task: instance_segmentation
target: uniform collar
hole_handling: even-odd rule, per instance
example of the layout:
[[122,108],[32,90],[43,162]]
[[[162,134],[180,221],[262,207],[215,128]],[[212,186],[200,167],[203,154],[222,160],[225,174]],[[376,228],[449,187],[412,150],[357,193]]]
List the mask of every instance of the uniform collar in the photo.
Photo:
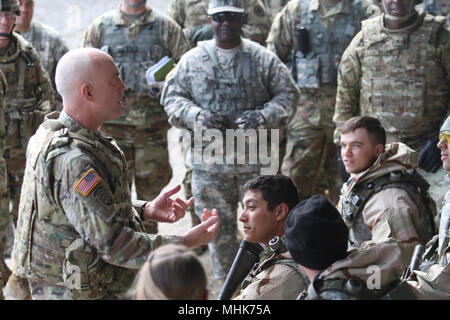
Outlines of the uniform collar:
[[[140,18],[135,21],[134,20],[134,24],[146,24],[154,21],[155,19],[152,8],[151,9],[150,5],[146,4],[146,13]],[[114,17],[114,24],[117,25],[126,25],[126,21],[123,13],[120,9],[120,3],[119,5],[115,12]]]

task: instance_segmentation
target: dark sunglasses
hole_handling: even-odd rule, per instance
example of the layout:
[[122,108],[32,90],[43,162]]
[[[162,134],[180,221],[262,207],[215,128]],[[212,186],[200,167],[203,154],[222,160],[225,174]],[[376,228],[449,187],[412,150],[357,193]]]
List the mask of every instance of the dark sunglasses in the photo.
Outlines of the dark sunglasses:
[[242,13],[228,12],[221,12],[223,13],[218,13],[211,16],[213,21],[218,22],[223,22],[226,20],[231,22],[240,20],[241,19],[243,15]]

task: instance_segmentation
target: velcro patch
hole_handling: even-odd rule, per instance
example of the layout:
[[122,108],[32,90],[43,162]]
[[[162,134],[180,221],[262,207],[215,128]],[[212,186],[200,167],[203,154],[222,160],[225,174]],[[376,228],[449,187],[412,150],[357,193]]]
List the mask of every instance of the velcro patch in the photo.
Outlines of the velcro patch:
[[100,183],[102,179],[100,177],[93,169],[89,169],[77,183],[74,187],[75,189],[85,197]]

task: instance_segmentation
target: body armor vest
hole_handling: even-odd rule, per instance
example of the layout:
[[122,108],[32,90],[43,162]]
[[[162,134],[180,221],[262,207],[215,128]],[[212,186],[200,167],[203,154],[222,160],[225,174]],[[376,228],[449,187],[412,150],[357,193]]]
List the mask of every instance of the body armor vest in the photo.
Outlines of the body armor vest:
[[40,123],[40,119],[35,119],[33,111],[37,108],[37,104],[40,100],[43,94],[39,87],[38,71],[39,65],[35,63],[34,57],[31,52],[34,48],[20,36],[13,32],[13,36],[10,41],[14,41],[16,48],[14,55],[6,57],[0,57],[0,68],[4,74],[8,87],[5,98],[4,108],[5,112],[5,149],[13,147],[26,147],[28,140]]
[[447,112],[449,97],[448,75],[445,74],[445,68],[436,55],[438,33],[442,27],[442,19],[435,18],[429,15],[422,15],[418,17],[415,31],[388,32],[382,27],[384,15],[361,22],[363,27],[364,54],[361,58],[361,72],[360,105],[361,115],[376,115],[383,125],[388,135],[392,135],[393,141],[401,141],[417,149],[429,137],[436,133],[440,125],[441,120]]
[[127,33],[129,27],[124,25],[116,25],[114,22],[114,11],[113,13],[106,15],[103,21],[104,25],[103,43],[101,49],[112,56],[120,72],[122,79],[127,87],[125,94],[125,102],[129,108],[127,115],[123,115],[118,119],[109,121],[106,123],[118,123],[123,124],[148,126],[153,122],[167,121],[167,117],[158,100],[150,97],[149,92],[150,89],[146,79],[146,73],[147,69],[155,64],[165,56],[170,56],[170,52],[164,47],[161,36],[162,17],[152,12],[155,18],[153,22],[141,26],[141,30],[134,39],[130,39]]
[[303,37],[307,37],[308,46],[309,48],[308,52],[302,52],[297,48],[295,55],[295,74],[299,88],[319,88],[321,84],[331,83],[337,85],[337,73],[342,54],[355,35],[361,29],[361,5],[357,2],[352,1],[352,12],[336,15],[333,30],[329,30],[323,23],[319,15],[318,11],[310,11],[310,0],[300,0],[301,12],[301,22],[295,28],[297,43],[304,41]]
[[376,193],[389,188],[398,188],[406,191],[417,207],[419,211],[419,216],[420,222],[416,230],[420,241],[424,243],[431,239],[436,232],[433,217],[433,202],[426,192],[430,185],[413,169],[406,171],[398,171],[367,181],[355,185],[349,194],[342,202],[342,215],[346,224],[349,229],[349,239],[355,246],[359,248],[363,242],[372,239],[371,233],[364,221],[362,212],[368,200]]
[[261,82],[252,63],[250,46],[255,45],[248,40],[242,38],[241,49],[234,58],[236,67],[236,76],[229,75],[225,75],[218,62],[215,44],[215,41],[199,42],[198,46],[203,52],[202,58],[206,77],[205,81],[206,87],[202,89],[202,94],[198,94],[194,95],[195,103],[203,109],[212,110],[229,117],[231,123],[234,116],[246,110],[262,109],[265,103],[271,100],[269,93]]
[[[122,268],[103,262],[95,250],[89,247],[83,240],[70,222],[54,197],[52,184],[54,178],[49,173],[47,168],[51,168],[53,159],[58,156],[68,151],[71,145],[80,150],[78,154],[87,153],[92,155],[95,162],[98,166],[99,173],[112,188],[114,201],[121,204],[114,207],[118,211],[113,217],[122,221],[127,226],[142,232],[138,218],[129,214],[133,209],[130,204],[130,192],[127,184],[125,159],[122,152],[107,140],[97,141],[84,135],[72,132],[66,128],[59,120],[50,119],[45,121],[30,142],[36,147],[28,150],[27,157],[27,164],[24,179],[24,186],[22,190],[16,234],[13,253],[16,264],[16,273],[22,277],[37,280],[42,280],[55,285],[66,286],[71,289],[71,293],[74,298],[88,299],[96,299],[104,297],[108,290],[116,290],[113,279],[114,275],[120,274],[131,281],[136,274],[136,270]],[[74,288],[67,282],[74,271],[74,265],[81,270],[81,287]],[[115,171],[124,172],[120,175],[111,175]]]

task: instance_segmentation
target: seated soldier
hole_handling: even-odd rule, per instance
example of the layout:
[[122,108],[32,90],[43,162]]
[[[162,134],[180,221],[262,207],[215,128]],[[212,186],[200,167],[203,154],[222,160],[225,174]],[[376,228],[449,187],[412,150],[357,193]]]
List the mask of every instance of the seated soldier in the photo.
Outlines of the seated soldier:
[[300,264],[300,268],[308,275],[311,283],[301,294],[297,299],[320,300],[351,300],[378,299],[384,296],[391,288],[395,287],[406,266],[402,261],[404,256],[408,254],[403,245],[394,239],[390,239],[384,242],[367,244],[367,250],[352,248],[347,252],[347,246],[349,231],[336,208],[322,195],[316,195],[301,202],[290,212],[285,225],[285,240],[286,246],[295,261]]
[[[450,234],[450,191],[448,191],[445,196],[440,217],[440,223],[439,234],[432,239],[427,246],[428,248],[424,256],[425,260],[421,267],[421,271],[414,271],[408,282],[415,289],[415,293],[419,299],[450,299],[450,246],[449,242]],[[450,179],[450,116],[444,123],[440,130],[439,141],[437,146],[441,151],[441,158],[445,172]]]
[[247,182],[243,187],[245,194],[243,200],[244,209],[239,218],[243,225],[245,235],[248,242],[263,243],[266,247],[265,251],[260,255],[260,261],[244,281],[240,293],[235,299],[250,300],[264,299],[277,300],[295,300],[299,292],[306,288],[309,283],[309,279],[300,269],[284,246],[284,225],[290,211],[299,201],[298,190],[292,179],[282,175],[269,175],[267,176],[260,176]]
[[420,243],[425,244],[430,240],[437,231],[434,219],[436,208],[427,191],[429,185],[415,169],[418,165],[419,154],[404,144],[399,142],[390,144],[385,147],[386,133],[380,122],[376,118],[359,116],[350,119],[343,125],[341,139],[341,155],[347,172],[351,175],[348,181],[343,185],[339,202],[337,207],[349,229],[349,238],[352,245],[358,248],[366,241],[382,242],[389,238],[393,238],[409,246],[410,255],[406,255],[404,263],[408,263],[415,246]]

